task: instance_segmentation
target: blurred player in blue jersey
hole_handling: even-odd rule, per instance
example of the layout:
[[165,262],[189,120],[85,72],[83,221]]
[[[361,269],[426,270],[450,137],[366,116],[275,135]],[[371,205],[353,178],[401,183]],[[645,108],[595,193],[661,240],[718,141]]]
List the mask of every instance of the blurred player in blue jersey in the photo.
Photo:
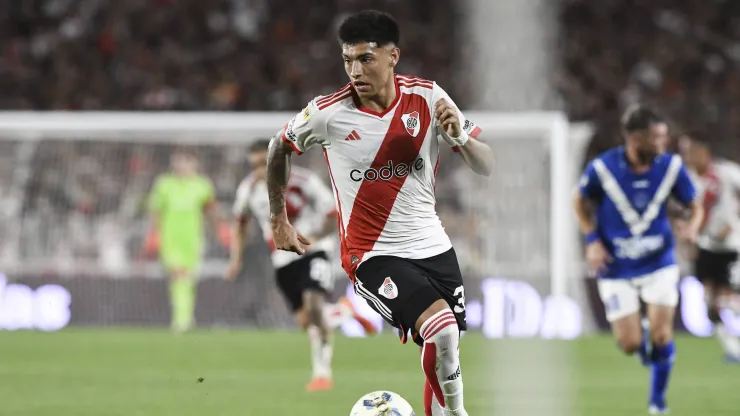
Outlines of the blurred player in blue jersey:
[[[652,367],[648,410],[653,414],[667,413],[666,391],[676,351],[672,329],[678,298],[679,269],[674,254],[675,241],[667,213],[667,202],[671,197],[691,211],[691,216],[679,237],[691,242],[695,242],[703,217],[703,210],[687,170],[679,156],[664,151],[668,128],[664,120],[649,107],[635,106],[626,111],[621,121],[625,144],[601,154],[589,163],[582,177],[574,199],[574,204],[580,227],[585,236],[586,260],[591,272],[597,275],[599,292],[605,307],[607,317],[620,348],[627,354],[639,353],[644,364]],[[645,303],[650,330],[645,332],[641,324],[640,299]]]

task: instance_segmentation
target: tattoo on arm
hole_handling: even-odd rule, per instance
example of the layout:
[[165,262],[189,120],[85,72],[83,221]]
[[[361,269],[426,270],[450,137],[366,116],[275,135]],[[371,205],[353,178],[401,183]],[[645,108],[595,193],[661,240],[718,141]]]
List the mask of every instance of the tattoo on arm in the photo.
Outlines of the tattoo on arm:
[[267,184],[270,207],[270,212],[272,217],[281,216],[285,211],[285,199],[284,195],[290,173],[290,163],[292,151],[288,144],[281,140],[280,135],[276,135],[271,141],[268,149],[267,164]]

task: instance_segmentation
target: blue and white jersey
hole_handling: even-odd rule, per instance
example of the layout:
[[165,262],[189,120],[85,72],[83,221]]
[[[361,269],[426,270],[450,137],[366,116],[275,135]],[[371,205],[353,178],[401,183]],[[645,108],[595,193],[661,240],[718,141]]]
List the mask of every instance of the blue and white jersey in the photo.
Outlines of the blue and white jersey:
[[649,172],[638,174],[631,170],[623,147],[618,147],[602,154],[590,162],[579,183],[581,196],[594,202],[598,235],[613,260],[602,273],[601,278],[626,279],[645,275],[676,263],[674,252],[675,242],[666,208],[668,198],[672,196],[685,205],[689,205],[696,197],[696,191],[687,169],[678,155],[667,153],[657,156]]

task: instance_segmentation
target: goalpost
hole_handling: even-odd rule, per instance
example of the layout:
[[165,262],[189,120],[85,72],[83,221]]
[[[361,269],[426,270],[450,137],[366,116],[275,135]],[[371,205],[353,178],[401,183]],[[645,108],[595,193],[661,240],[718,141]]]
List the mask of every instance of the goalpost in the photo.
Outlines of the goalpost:
[[[214,182],[226,214],[237,185],[247,171],[244,155],[250,140],[271,136],[291,118],[294,113],[272,113],[0,112],[0,211],[5,218],[0,224],[0,273],[24,275],[55,274],[70,276],[93,275],[120,277],[159,275],[155,259],[143,258],[138,251],[146,226],[142,203],[154,176],[168,167],[167,154],[178,145],[197,145],[204,171]],[[471,111],[465,115],[482,128],[481,137],[492,145],[498,163],[490,178],[479,177],[464,169],[459,158],[443,154],[437,184],[440,213],[457,247],[464,268],[478,280],[493,277],[528,282],[541,293],[576,297],[580,279],[579,238],[570,208],[570,193],[577,180],[591,128],[571,125],[562,113],[496,113]],[[205,255],[204,274],[211,277],[221,277],[227,256],[212,246]],[[325,174],[326,170],[320,152],[310,151],[293,161]]]

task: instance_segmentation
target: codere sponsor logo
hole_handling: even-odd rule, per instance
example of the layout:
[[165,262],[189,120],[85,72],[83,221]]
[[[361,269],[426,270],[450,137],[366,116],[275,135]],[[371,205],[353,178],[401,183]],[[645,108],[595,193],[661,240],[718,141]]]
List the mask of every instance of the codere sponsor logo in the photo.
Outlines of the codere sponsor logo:
[[402,178],[406,177],[413,171],[421,171],[424,167],[424,162],[423,158],[418,158],[411,163],[400,163],[394,164],[393,160],[389,160],[387,164],[379,169],[371,168],[362,171],[358,169],[354,169],[350,171],[350,177],[353,181],[358,182],[364,180],[373,182],[379,180],[388,181],[395,177]]

